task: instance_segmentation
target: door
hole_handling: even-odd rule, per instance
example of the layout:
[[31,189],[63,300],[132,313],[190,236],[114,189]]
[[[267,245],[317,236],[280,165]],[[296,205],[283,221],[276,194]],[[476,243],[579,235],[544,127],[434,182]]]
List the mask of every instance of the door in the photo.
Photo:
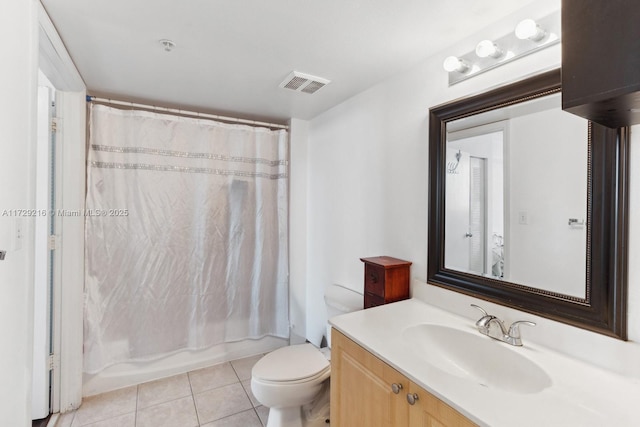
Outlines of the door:
[[476,425],[454,409],[425,390],[419,386],[411,382],[408,396],[410,420],[409,427],[472,427]]
[[356,344],[334,329],[332,334],[331,411],[331,426],[336,427],[352,427],[356,426],[379,427],[399,427],[408,425],[408,415],[406,399],[406,391],[409,387],[407,378]]
[[470,231],[469,227],[470,197],[470,157],[469,152],[451,148],[447,148],[447,164],[446,187],[446,208],[445,231],[446,242],[445,249],[445,267],[461,271],[469,271],[470,260],[469,241]]
[[470,156],[469,193],[468,232],[469,270],[473,273],[483,275],[486,271],[486,216],[487,208],[486,185],[486,159]]

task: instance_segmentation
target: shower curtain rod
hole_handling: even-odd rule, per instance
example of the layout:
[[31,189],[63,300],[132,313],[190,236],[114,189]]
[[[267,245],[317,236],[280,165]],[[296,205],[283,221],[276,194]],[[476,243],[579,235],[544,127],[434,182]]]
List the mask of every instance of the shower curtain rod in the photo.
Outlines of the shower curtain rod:
[[97,102],[109,104],[141,108],[155,111],[166,112],[182,115],[191,116],[198,118],[212,119],[235,123],[245,124],[258,127],[266,127],[280,129],[289,129],[289,126],[285,125],[271,123],[251,120],[217,115],[202,113],[179,109],[155,106],[131,102],[121,101],[87,95],[86,100],[89,102]]

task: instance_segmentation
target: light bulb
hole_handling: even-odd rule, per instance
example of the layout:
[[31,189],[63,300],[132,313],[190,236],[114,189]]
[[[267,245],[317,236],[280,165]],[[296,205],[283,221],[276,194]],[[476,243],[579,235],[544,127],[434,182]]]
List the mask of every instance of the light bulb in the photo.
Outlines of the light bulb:
[[491,57],[495,58],[499,58],[503,53],[499,46],[490,40],[484,40],[477,44],[475,52],[478,56],[482,58]]
[[539,41],[543,39],[547,34],[545,30],[540,27],[533,19],[526,19],[520,22],[519,22],[515,29],[515,33],[516,37],[523,40],[528,39],[534,41]]
[[455,71],[463,73],[469,70],[469,66],[466,62],[455,56],[450,56],[445,59],[443,63],[443,67],[447,72],[451,72]]

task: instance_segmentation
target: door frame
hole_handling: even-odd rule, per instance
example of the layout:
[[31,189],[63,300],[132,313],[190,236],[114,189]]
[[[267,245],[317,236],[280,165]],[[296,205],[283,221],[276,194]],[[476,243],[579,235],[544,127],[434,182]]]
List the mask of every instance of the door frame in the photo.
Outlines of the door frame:
[[[84,259],[84,216],[59,216],[59,230],[56,234],[56,248],[59,252],[59,275],[54,284],[52,339],[54,352],[51,391],[51,413],[73,411],[80,406],[82,398]],[[67,211],[83,212],[85,203],[86,161],[86,86],[42,4],[38,1],[39,45],[39,68],[56,88],[57,140],[61,147],[59,162],[63,171],[57,184],[61,195],[58,208]]]

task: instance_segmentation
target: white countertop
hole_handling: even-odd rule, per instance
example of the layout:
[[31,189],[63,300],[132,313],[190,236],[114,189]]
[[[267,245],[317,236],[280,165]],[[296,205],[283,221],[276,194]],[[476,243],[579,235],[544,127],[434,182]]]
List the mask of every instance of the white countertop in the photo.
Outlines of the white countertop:
[[[521,394],[491,388],[451,375],[428,364],[421,358],[416,348],[402,338],[402,331],[409,326],[425,323],[442,325],[472,332],[476,329],[473,321],[453,314],[415,299],[412,299],[334,317],[330,321],[332,326],[479,425],[496,427],[553,426],[608,426],[640,426],[640,380],[626,378],[620,375],[568,357],[544,347],[526,341],[526,331],[522,330],[524,347],[513,347],[515,351],[539,365],[551,377],[552,385],[537,393]],[[495,345],[508,345],[495,340]]]

